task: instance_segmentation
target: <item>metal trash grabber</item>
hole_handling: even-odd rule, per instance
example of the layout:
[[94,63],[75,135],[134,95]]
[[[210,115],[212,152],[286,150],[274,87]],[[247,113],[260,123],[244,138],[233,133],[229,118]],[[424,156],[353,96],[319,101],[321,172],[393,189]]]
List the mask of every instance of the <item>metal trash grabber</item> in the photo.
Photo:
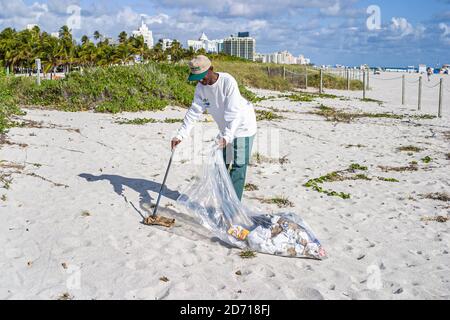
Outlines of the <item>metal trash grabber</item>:
[[149,225],[159,225],[167,227],[170,227],[174,225],[175,221],[175,219],[163,217],[164,216],[159,216],[158,217],[157,212],[164,187],[167,179],[168,173],[172,163],[173,158],[175,151],[175,147],[174,149],[173,147],[171,156],[166,170],[164,178],[162,183],[154,210],[152,215],[144,219],[144,224]]

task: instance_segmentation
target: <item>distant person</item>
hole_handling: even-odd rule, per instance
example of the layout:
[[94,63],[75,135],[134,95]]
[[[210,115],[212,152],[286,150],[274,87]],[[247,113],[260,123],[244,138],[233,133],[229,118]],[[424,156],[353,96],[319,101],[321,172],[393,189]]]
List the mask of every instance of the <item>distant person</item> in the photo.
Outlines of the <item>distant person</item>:
[[431,77],[433,73],[433,71],[431,67],[429,67],[427,68],[427,72],[428,82],[432,81],[431,80]]
[[200,55],[190,61],[189,66],[190,70],[189,81],[198,81],[195,91],[194,99],[191,106],[185,116],[181,127],[171,142],[172,149],[176,147],[190,132],[194,124],[206,110],[211,115],[217,124],[220,131],[218,143],[219,147],[223,149],[223,157],[228,169],[232,165],[229,173],[237,195],[240,201],[244,190],[247,167],[249,163],[253,141],[257,130],[256,116],[253,105],[241,96],[237,82],[230,74],[222,72],[214,72],[211,62],[206,56]]

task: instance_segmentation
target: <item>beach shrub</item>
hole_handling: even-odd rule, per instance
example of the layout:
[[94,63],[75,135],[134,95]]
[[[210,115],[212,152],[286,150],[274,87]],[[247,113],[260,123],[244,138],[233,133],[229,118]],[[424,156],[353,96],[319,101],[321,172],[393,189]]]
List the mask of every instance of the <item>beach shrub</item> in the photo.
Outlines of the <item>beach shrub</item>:
[[40,86],[36,85],[32,78],[15,78],[10,87],[14,89],[18,98],[23,105],[34,105],[47,106],[52,108],[70,111],[78,111],[93,110],[97,112],[103,112],[116,113],[126,111],[162,110],[169,104],[188,107],[192,101],[194,93],[194,84],[186,81],[186,77],[189,71],[187,66],[162,63],[150,63],[131,66],[115,66],[99,68],[91,68],[76,72],[72,72],[65,78],[61,80],[43,80]]
[[10,119],[14,115],[24,115],[24,113],[18,106],[14,97],[13,91],[10,88],[9,84],[13,78],[11,77],[7,77],[2,67],[0,65],[0,134],[4,134],[7,130],[15,125],[15,122]]

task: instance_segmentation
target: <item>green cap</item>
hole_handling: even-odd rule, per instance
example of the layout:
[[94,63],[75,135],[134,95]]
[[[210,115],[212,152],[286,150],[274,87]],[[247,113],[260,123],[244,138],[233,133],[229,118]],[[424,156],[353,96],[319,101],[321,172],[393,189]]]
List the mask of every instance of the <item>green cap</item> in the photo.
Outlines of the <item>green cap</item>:
[[204,72],[199,74],[195,74],[191,73],[188,78],[188,81],[200,81],[207,75],[208,71],[208,70]]

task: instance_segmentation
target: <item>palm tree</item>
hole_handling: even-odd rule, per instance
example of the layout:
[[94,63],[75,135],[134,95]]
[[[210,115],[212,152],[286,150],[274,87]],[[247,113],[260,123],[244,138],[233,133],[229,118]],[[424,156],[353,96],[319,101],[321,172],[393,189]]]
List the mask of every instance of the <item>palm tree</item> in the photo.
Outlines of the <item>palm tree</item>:
[[81,39],[82,45],[84,45],[89,42],[89,37],[87,35],[83,35]]
[[93,35],[94,35],[94,39],[97,40],[101,39],[102,37],[102,36],[99,31],[95,31]]
[[5,28],[0,34],[0,60],[3,61],[8,74],[10,69],[13,73],[16,60],[14,54],[14,50],[17,46],[17,41],[16,34],[17,34],[15,30],[11,28]]
[[119,43],[121,43],[121,44],[126,42],[128,37],[127,33],[125,31],[121,31],[123,32],[120,32],[119,37],[118,35]]
[[72,64],[74,57],[75,46],[70,29],[69,30],[68,26],[64,25],[64,26],[60,28],[59,34],[60,42],[60,57],[62,61],[64,61],[65,68],[65,72],[68,72],[70,69],[70,65]]
[[145,44],[143,36],[139,36],[135,37],[134,36],[130,38],[130,41],[133,48],[133,51],[142,58],[144,58],[145,54],[148,49],[147,45]]
[[60,59],[60,39],[49,35],[44,33],[42,37],[42,48],[43,68],[45,73],[51,72],[51,78],[53,78],[53,74],[56,70],[56,69],[62,62]]
[[171,61],[176,62],[180,61],[184,56],[184,52],[183,50],[180,42],[176,40],[174,40],[171,45],[170,50],[169,48],[169,53],[171,56]]

